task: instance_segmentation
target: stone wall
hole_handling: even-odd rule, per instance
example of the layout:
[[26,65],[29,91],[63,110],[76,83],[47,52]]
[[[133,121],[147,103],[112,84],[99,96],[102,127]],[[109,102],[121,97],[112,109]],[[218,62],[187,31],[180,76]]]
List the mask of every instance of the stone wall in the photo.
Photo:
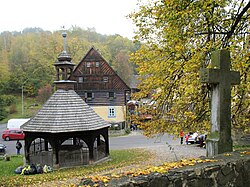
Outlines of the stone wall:
[[250,134],[244,134],[241,129],[236,129],[232,130],[232,136],[233,142],[235,146],[245,146],[250,145]]
[[228,186],[243,187],[250,186],[250,154],[243,154],[239,152],[229,153],[226,157],[224,154],[216,156],[214,159],[218,160],[218,162],[212,162],[204,163],[172,170],[165,174],[153,173],[146,175],[141,175],[137,177],[130,178],[124,177],[125,178],[114,179],[109,182],[108,186],[125,187],[175,187],[221,187]]

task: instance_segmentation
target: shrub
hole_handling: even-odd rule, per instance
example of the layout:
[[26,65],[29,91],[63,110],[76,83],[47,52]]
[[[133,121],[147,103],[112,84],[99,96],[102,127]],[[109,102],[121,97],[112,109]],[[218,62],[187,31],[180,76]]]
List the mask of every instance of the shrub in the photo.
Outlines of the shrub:
[[17,109],[16,104],[12,104],[10,107],[9,112],[11,114],[13,114],[17,112]]
[[46,85],[38,90],[38,94],[37,99],[39,102],[43,103],[48,100],[48,99],[52,94],[52,89],[51,85],[47,85],[49,84]]
[[5,156],[4,154],[4,157],[5,161],[10,161],[11,156],[10,158],[10,156],[6,154]]
[[0,103],[1,101],[4,106],[9,106],[15,102],[16,101],[15,96],[11,95],[3,95],[1,96],[0,97],[0,101],[1,99]]
[[0,97],[0,121],[6,118],[7,116],[7,112],[5,108],[6,105],[4,103],[1,99]]

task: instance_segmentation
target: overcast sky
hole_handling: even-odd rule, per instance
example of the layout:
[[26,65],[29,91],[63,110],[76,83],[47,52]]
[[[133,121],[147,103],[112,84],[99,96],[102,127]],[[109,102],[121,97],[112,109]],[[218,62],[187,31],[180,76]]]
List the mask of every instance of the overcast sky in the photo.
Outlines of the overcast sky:
[[60,30],[63,25],[67,30],[72,26],[78,26],[84,29],[91,28],[95,28],[97,33],[104,34],[119,34],[125,37],[132,39],[134,28],[132,21],[125,17],[127,15],[136,9],[136,4],[137,0],[4,0],[0,2],[0,32],[7,31],[21,31],[25,28],[30,27],[39,27],[45,30],[55,31],[56,30]]

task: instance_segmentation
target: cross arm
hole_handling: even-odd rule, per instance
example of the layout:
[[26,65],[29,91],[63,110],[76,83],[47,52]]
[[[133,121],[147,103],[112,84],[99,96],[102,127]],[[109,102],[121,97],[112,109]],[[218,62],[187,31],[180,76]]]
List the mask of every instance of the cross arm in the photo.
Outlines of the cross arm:
[[220,79],[219,78],[219,73],[221,73],[217,70],[219,69],[212,69],[206,68],[202,68],[200,71],[200,79],[201,83],[209,83],[218,84]]
[[[200,82],[202,83],[217,84],[219,83],[221,78],[220,77],[220,69],[214,69],[206,68],[202,68],[200,71]],[[236,71],[229,71],[231,72],[227,75],[230,76],[227,78],[231,85],[236,85],[240,84],[240,73]]]

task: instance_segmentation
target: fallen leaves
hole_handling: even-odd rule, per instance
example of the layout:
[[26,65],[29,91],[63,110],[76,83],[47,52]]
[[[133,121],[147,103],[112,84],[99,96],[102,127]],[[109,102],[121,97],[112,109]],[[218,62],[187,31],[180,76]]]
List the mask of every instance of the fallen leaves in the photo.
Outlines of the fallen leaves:
[[[106,173],[114,169],[119,170],[124,167],[129,166],[134,166],[135,164],[139,164],[142,160],[146,161],[153,158],[152,153],[148,151],[141,149],[133,149],[129,150],[111,150],[110,153],[112,160],[98,164],[80,167],[63,169],[57,170],[51,173],[46,173],[39,175],[22,175],[8,174],[2,175],[0,182],[0,186],[57,186],[56,183],[65,184],[66,187],[70,185],[73,186],[78,186],[79,182],[83,176],[88,175],[94,175],[102,173]],[[1,168],[2,168],[1,172],[6,171],[8,167],[13,167],[6,164],[11,164],[12,162],[0,162]],[[23,164],[23,157],[14,157],[18,159],[18,165]],[[103,182],[107,182],[108,178],[103,178]],[[18,166],[14,166],[13,168],[15,168]],[[16,159],[11,160],[14,161]],[[13,171],[9,170],[13,173]],[[73,184],[76,183],[77,185]]]
[[233,155],[229,153],[225,153],[224,156],[231,156]]
[[133,168],[130,170],[125,172],[117,173],[112,173],[111,175],[107,176],[108,175],[102,176],[98,175],[92,176],[85,176],[83,180],[82,178],[81,185],[84,186],[88,185],[91,183],[92,186],[96,185],[97,186],[101,185],[99,184],[106,185],[107,187],[108,184],[107,183],[112,179],[117,179],[123,177],[130,177],[128,178],[136,177],[142,175],[147,175],[151,173],[167,173],[169,170],[183,167],[188,166],[193,166],[200,163],[215,162],[217,162],[217,160],[209,159],[184,159],[177,162],[166,162],[159,166],[149,166],[145,168]]
[[240,152],[240,154],[250,155],[250,151],[242,151],[244,152]]

